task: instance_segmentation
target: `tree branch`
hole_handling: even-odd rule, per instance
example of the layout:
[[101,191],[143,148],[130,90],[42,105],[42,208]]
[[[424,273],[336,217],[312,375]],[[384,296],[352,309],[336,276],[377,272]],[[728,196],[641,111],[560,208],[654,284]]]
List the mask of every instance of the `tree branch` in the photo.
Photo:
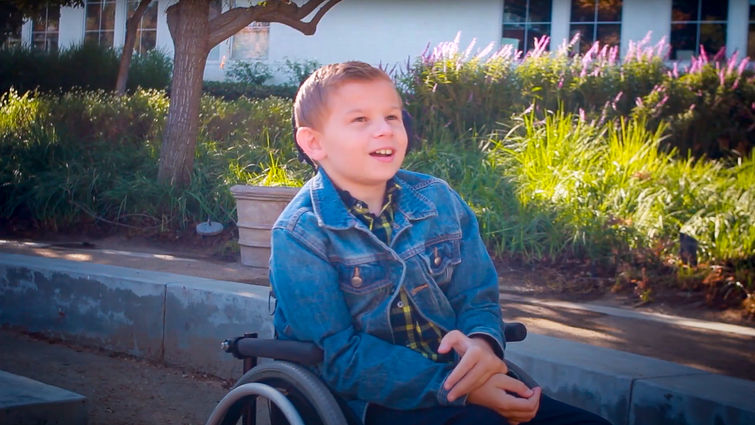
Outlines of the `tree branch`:
[[128,77],[128,72],[130,65],[137,32],[139,24],[146,10],[153,0],[141,0],[133,15],[126,20],[126,36],[123,49],[120,60],[116,84],[116,92],[119,96],[125,94]]
[[303,5],[299,7],[297,6],[299,12],[296,17],[299,20],[305,18],[317,8],[325,0],[312,0],[314,1],[309,1]]
[[[276,16],[277,19],[273,22],[278,22],[289,26],[300,31],[301,32],[306,35],[311,35],[315,33],[317,25],[324,15],[336,4],[342,0],[327,0],[327,2],[319,9],[314,17],[308,22],[303,22],[299,19],[302,19],[309,15],[309,13],[295,17],[298,19],[291,19],[288,15],[280,16]],[[304,5],[305,7],[311,3],[321,3],[321,1],[311,1]]]
[[[292,2],[288,2],[284,0],[271,0],[261,5],[242,8],[238,7],[228,10],[209,21],[209,40],[208,47],[211,48],[239,31],[252,22],[277,22],[291,27],[307,35],[313,35],[319,22],[326,12],[342,0],[310,0],[301,7]],[[301,21],[324,3],[310,22]]]

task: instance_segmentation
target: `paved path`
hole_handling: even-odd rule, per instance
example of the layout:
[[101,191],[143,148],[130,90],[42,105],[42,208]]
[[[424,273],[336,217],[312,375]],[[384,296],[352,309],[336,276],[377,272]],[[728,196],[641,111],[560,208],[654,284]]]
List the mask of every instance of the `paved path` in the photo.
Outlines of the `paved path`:
[[528,297],[503,293],[502,298],[503,315],[506,320],[525,322],[530,332],[611,348],[666,360],[735,377],[755,380],[755,328],[692,319],[655,313],[647,313],[587,303],[576,303]]

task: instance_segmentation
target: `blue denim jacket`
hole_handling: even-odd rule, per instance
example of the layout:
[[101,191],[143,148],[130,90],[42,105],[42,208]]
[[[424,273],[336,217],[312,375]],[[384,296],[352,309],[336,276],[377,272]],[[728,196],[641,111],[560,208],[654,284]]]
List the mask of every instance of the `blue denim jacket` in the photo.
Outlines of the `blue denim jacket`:
[[442,179],[402,170],[394,177],[401,189],[395,211],[392,240],[389,246],[382,242],[359,220],[348,212],[328,176],[322,170],[307,182],[282,213],[273,227],[270,278],[278,301],[273,323],[280,339],[311,341],[324,350],[324,359],[316,371],[329,387],[346,399],[358,415],[363,418],[368,401],[399,410],[465,403],[465,397],[449,404],[442,384],[455,365],[433,362],[415,351],[394,343],[389,316],[392,303],[401,288],[405,289],[420,314],[436,324],[445,332],[457,329],[467,335],[484,334],[498,342],[500,355],[504,347],[496,271],[481,239],[476,218],[464,201]]

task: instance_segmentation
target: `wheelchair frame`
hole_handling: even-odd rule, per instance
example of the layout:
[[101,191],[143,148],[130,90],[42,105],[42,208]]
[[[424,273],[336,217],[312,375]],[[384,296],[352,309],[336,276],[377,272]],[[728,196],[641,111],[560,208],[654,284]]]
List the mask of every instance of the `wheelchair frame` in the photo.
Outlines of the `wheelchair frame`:
[[[286,423],[293,425],[305,424],[340,425],[361,425],[361,421],[353,413],[342,399],[336,395],[313,373],[305,366],[314,366],[323,360],[323,352],[314,343],[271,339],[260,339],[256,333],[247,333],[241,336],[224,340],[221,345],[222,349],[243,361],[243,374],[234,387],[216,406],[206,424],[211,425],[232,425],[242,419],[244,425],[256,425],[257,397],[263,397],[274,404],[268,410],[271,424]],[[517,322],[504,324],[504,335],[507,342],[524,341],[527,333],[526,326]],[[514,363],[504,359],[511,374],[529,387],[537,386],[536,382]],[[268,358],[274,361],[258,364],[258,358]]]

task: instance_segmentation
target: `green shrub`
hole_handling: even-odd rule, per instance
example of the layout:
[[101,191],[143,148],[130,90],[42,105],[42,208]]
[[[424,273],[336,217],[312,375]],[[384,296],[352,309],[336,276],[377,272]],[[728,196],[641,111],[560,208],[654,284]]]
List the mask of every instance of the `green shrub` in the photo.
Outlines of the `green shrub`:
[[156,179],[161,137],[169,102],[164,92],[138,89],[133,95],[117,96],[109,92],[76,90],[61,95],[8,92],[0,100],[0,208],[0,217],[30,220],[33,225],[43,229],[62,230],[94,222],[155,232],[177,231],[210,217],[228,224],[235,222],[234,202],[229,190],[232,184],[278,180],[298,184],[311,173],[308,167],[298,162],[292,139],[290,121],[291,101],[279,98],[252,100],[243,98],[230,102],[208,96],[202,98],[197,154],[191,185],[183,190],[157,184]]
[[57,56],[38,49],[31,49],[27,47],[15,46],[17,47],[0,48],[0,93],[6,93],[11,87],[15,87],[19,91],[24,92],[28,90],[32,90],[42,85],[46,84],[46,77],[57,77],[58,68],[56,64]]
[[[57,51],[44,51],[27,47],[20,47],[0,49],[0,92],[6,92],[12,87],[21,92],[32,90],[49,91],[68,90],[75,87],[91,90],[114,90],[121,56],[112,48],[105,47],[92,43],[84,43]],[[172,66],[171,61],[163,52],[151,51],[144,54],[134,54],[129,71],[128,87],[131,92],[138,87],[164,89],[169,85]]]
[[288,85],[296,88],[300,86],[306,78],[322,65],[318,61],[314,60],[293,61],[287,58],[280,69],[289,75]]
[[654,87],[652,91],[638,101],[633,113],[647,118],[655,123],[666,120],[670,125],[668,144],[682,152],[688,152],[697,157],[706,156],[715,158],[747,155],[755,145],[755,114],[753,110],[755,103],[755,75],[746,69],[750,63],[748,58],[738,60],[736,53],[726,61],[721,58],[711,62],[704,53],[700,57],[694,58],[683,74],[675,69],[669,72],[670,76]]
[[[752,155],[730,169],[720,162],[676,158],[674,152],[663,152],[659,147],[665,130],[662,126],[652,133],[648,131],[644,122],[636,118],[601,124],[588,123],[571,114],[560,112],[549,114],[542,120],[529,112],[516,118],[519,123],[504,138],[494,139],[490,153],[500,167],[501,174],[515,185],[518,204],[535,218],[546,212],[551,215],[550,233],[542,233],[542,239],[533,243],[533,248],[513,253],[536,259],[542,257],[586,257],[596,261],[613,262],[632,250],[660,246],[666,247],[662,256],[676,256],[680,231],[699,239],[703,260],[717,262],[748,259],[753,255],[755,219],[747,211],[752,211],[755,180]],[[523,230],[532,224],[526,214],[520,213],[513,218],[526,217],[518,233],[533,238]]]
[[119,57],[115,50],[95,43],[87,42],[59,51],[56,65],[55,74],[47,75],[48,81],[39,84],[43,90],[66,89],[77,87],[88,89],[97,89],[112,90],[115,86],[119,63]]
[[262,85],[273,76],[269,66],[261,62],[256,62],[234,61],[230,67],[227,76],[231,81],[243,83],[250,85]]
[[[115,197],[111,194],[127,191],[132,180],[156,175],[156,146],[167,109],[165,93],[141,90],[133,95],[120,97],[101,91],[75,91],[60,95],[48,94],[31,97],[29,93],[20,96],[14,92],[5,93],[0,103],[0,116],[5,117],[0,128],[0,152],[5,159],[0,170],[2,216],[27,218],[42,228],[59,229],[90,221],[95,217],[105,220],[121,220],[129,210],[126,204],[128,198]],[[129,197],[140,199],[141,194],[131,193]],[[21,113],[29,118],[21,119]]]
[[150,89],[167,90],[171,82],[172,74],[172,61],[167,54],[158,50],[150,50],[141,54],[134,54],[130,66],[127,86],[128,92],[134,92],[137,88]]
[[472,134],[484,134],[499,127],[512,125],[511,116],[532,106],[541,118],[549,111],[561,109],[600,122],[632,114],[643,120],[651,131],[666,121],[670,137],[663,142],[663,149],[674,149],[683,157],[689,152],[697,157],[704,155],[715,157],[747,155],[754,145],[755,125],[752,107],[755,101],[755,77],[747,69],[749,59],[738,61],[736,55],[728,60],[708,60],[705,55],[694,59],[690,67],[682,72],[675,68],[667,68],[663,60],[669,45],[662,42],[650,47],[647,38],[638,43],[631,43],[623,62],[617,61],[618,49],[595,43],[585,54],[573,54],[569,43],[552,54],[546,54],[547,37],[537,41],[535,49],[524,56],[507,45],[495,53],[486,48],[476,55],[471,54],[472,45],[463,51],[458,48],[458,37],[454,42],[444,43],[424,54],[398,77],[409,112],[418,120],[417,133],[427,140],[449,131],[461,140]]
[[426,52],[411,69],[406,72],[400,83],[408,110],[420,125],[416,128],[421,137],[425,137],[425,126],[437,126],[451,128],[459,137],[471,131],[491,130],[498,120],[513,113],[518,106],[511,101],[521,93],[521,88],[513,73],[514,53],[509,48],[487,58],[484,53],[471,58],[468,50],[460,53],[457,41],[452,43],[443,43],[431,51]]
[[203,81],[203,93],[230,101],[243,97],[254,99],[263,99],[272,96],[294,99],[297,88],[293,86],[283,85],[274,85],[264,86],[249,84],[241,82],[223,81]]

